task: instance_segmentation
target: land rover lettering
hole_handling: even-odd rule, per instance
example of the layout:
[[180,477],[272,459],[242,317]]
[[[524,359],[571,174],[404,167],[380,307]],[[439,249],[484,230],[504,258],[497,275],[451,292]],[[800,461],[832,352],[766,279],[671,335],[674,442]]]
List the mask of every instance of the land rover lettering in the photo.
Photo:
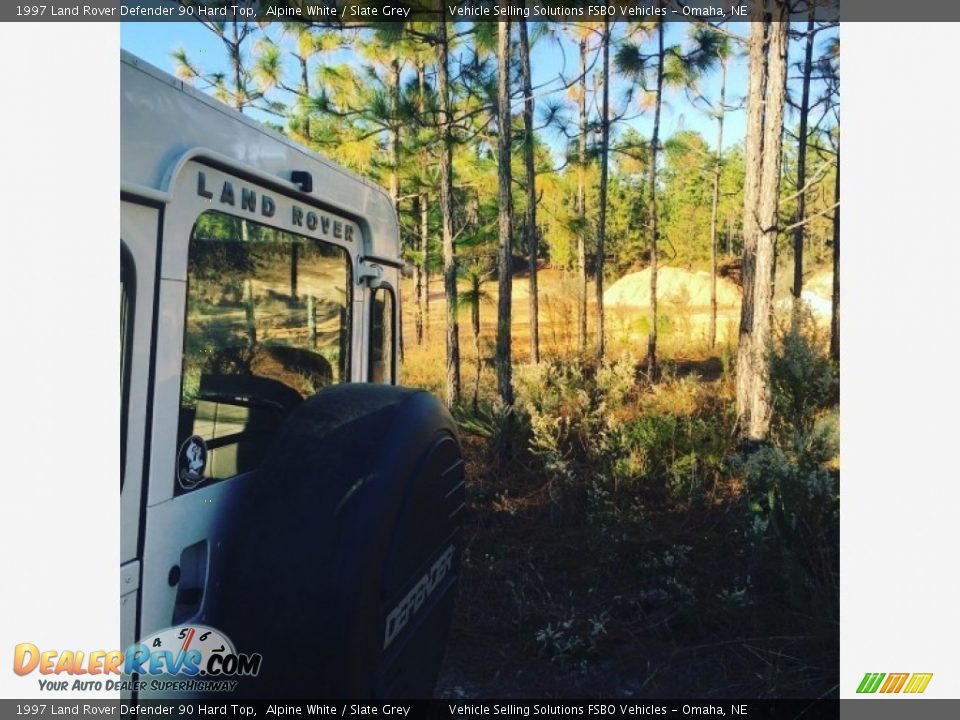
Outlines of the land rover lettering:
[[236,208],[245,213],[257,214],[265,218],[275,217],[278,201],[282,204],[289,203],[288,217],[291,229],[300,229],[308,231],[312,235],[325,240],[342,240],[353,244],[360,235],[357,224],[345,218],[341,218],[318,209],[307,208],[278,196],[273,196],[255,188],[242,185],[235,179],[223,177],[217,170],[210,169],[196,171],[196,195],[207,200],[216,200],[217,204],[231,208]]

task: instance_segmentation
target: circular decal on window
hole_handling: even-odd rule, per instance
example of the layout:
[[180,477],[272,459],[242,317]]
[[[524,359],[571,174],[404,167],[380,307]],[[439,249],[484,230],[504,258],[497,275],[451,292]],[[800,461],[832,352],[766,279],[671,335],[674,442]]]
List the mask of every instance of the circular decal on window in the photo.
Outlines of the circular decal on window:
[[181,446],[178,453],[177,475],[179,484],[185,489],[192,489],[204,481],[204,470],[207,462],[208,450],[205,440],[196,434],[186,440]]

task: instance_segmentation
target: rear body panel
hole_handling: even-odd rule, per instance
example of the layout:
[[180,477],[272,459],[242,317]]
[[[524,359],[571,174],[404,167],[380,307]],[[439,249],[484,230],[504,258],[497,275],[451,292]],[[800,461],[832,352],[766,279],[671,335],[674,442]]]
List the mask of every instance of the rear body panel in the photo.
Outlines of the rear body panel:
[[[367,382],[371,291],[362,278],[377,273],[388,286],[399,287],[399,229],[391,201],[380,188],[300,147],[129,54],[121,54],[121,244],[133,267],[132,338],[125,418],[123,483],[121,491],[121,558],[122,638],[125,645],[168,626],[185,622],[205,622],[207,608],[217,601],[217,570],[223,548],[223,532],[233,505],[251,483],[252,471],[179,496],[175,491],[178,419],[180,409],[186,306],[188,248],[193,227],[203,213],[212,210],[345,248],[351,262],[349,381]],[[309,174],[313,187],[308,193],[291,180],[294,172]],[[393,303],[395,328],[399,320],[399,303]]]

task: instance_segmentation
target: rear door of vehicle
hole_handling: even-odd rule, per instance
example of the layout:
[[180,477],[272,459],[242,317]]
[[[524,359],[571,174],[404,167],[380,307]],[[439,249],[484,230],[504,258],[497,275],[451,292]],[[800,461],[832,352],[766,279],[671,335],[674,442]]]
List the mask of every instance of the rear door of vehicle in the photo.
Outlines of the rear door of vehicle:
[[[149,480],[145,499],[140,636],[179,624],[216,624],[209,611],[218,604],[218,584],[229,548],[232,508],[241,501],[255,480],[257,463],[285,411],[323,383],[348,381],[355,373],[351,333],[364,322],[353,285],[356,255],[347,236],[359,236],[359,226],[326,214],[225,166],[189,161],[178,172],[164,216],[156,325],[155,379],[152,386],[151,435],[148,451]],[[262,354],[251,359],[250,348],[262,348]],[[303,351],[308,337],[314,352]],[[266,588],[250,588],[251,593],[270,591]],[[312,322],[298,320],[309,312]],[[246,333],[250,343],[236,341]]]

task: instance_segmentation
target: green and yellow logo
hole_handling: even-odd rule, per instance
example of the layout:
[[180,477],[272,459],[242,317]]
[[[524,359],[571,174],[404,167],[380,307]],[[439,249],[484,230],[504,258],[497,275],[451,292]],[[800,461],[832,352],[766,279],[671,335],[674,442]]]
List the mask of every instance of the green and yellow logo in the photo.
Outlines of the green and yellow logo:
[[933,677],[933,673],[866,673],[857,689],[857,694],[866,694],[881,693],[885,694],[898,693],[916,694],[923,693]]

